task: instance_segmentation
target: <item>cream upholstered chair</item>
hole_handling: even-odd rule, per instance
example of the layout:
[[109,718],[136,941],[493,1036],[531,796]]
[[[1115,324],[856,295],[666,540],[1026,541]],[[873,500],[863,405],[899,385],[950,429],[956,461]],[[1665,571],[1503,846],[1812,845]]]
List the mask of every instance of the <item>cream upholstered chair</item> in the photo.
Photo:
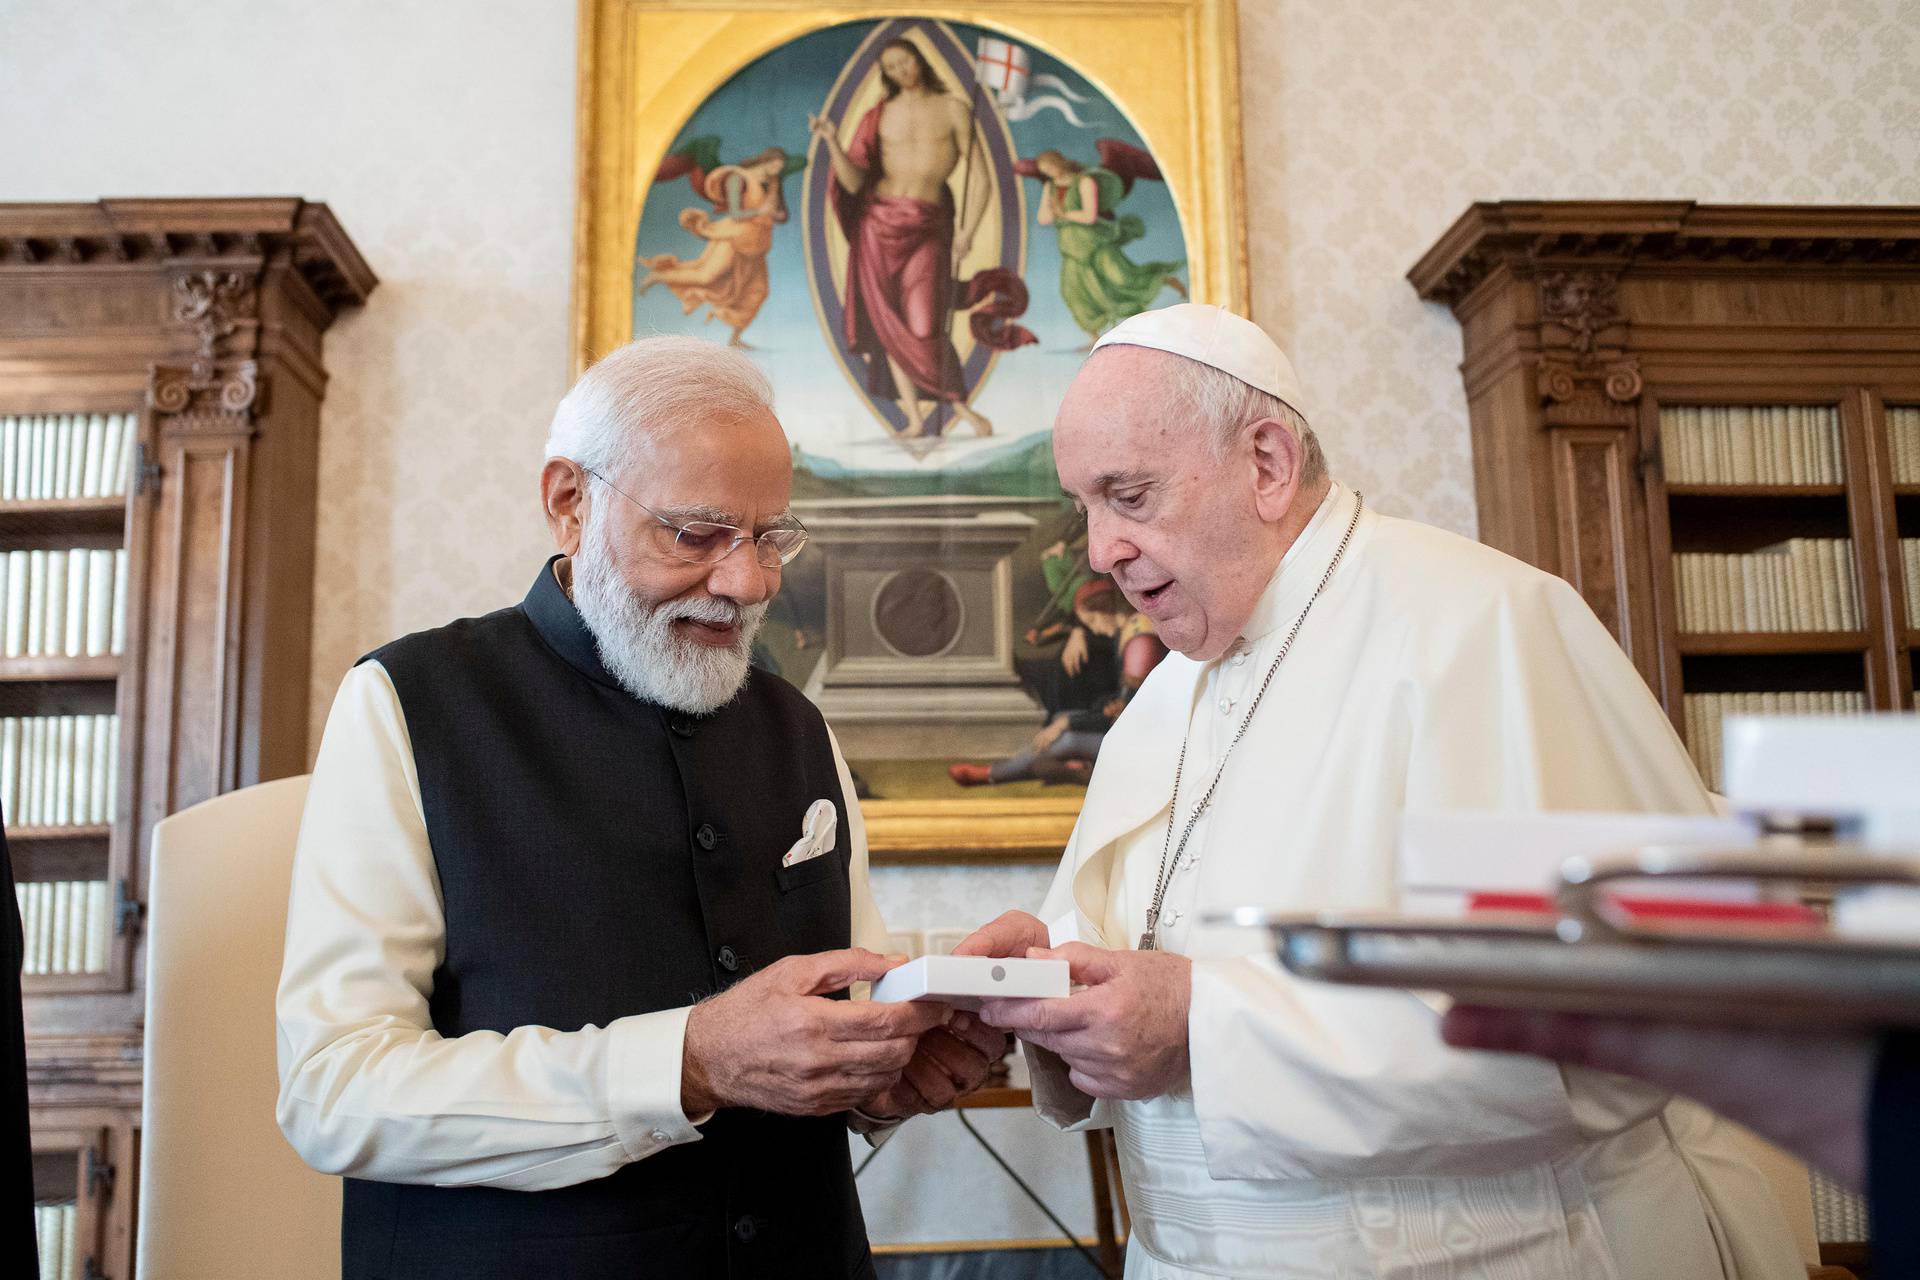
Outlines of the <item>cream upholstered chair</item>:
[[222,1280],[271,1276],[281,1280],[339,1276],[340,1180],[310,1171],[285,1141],[275,1122],[277,1083],[274,995],[281,963],[293,852],[308,783],[301,777],[266,783],[218,797],[165,819],[154,830],[149,900],[146,1035],[137,1273],[141,1280]]

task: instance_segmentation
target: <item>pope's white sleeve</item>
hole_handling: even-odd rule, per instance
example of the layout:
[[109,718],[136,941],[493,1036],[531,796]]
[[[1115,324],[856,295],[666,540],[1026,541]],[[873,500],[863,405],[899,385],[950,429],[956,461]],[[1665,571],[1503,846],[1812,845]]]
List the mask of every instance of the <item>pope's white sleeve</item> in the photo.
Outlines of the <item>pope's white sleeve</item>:
[[[1086,1094],[1071,1083],[1069,1067],[1056,1053],[1020,1040],[1020,1047],[1027,1066],[1036,1114],[1058,1129],[1074,1132],[1112,1127],[1111,1105]],[[1041,910],[1040,918],[1049,928],[1049,945],[1058,946],[1077,941],[1097,946],[1106,946],[1090,922],[1084,924],[1072,896],[1072,878],[1077,864],[1077,825]]]
[[433,1029],[428,1003],[445,939],[443,907],[403,713],[387,672],[371,661],[352,669],[341,686],[324,733],[296,849],[283,967],[277,998],[280,1127],[306,1162],[323,1172],[395,1182],[547,1189],[599,1178],[656,1151],[701,1136],[680,1106],[681,1058],[688,1009],[666,1010],[565,1031],[531,1026],[446,1039]]

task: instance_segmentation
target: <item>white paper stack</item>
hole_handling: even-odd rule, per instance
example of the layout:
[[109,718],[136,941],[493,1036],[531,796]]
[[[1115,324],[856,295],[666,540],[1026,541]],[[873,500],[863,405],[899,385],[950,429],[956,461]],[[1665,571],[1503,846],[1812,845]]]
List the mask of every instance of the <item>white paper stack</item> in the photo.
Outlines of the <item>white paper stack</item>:
[[[1736,818],[1620,813],[1410,812],[1403,816],[1400,852],[1400,911],[1414,915],[1456,919],[1476,910],[1543,910],[1548,906],[1562,866],[1571,858],[1593,859],[1628,853],[1648,845],[1750,847],[1757,841],[1756,825]],[[1721,900],[1751,898],[1751,889],[1687,885],[1684,896]]]

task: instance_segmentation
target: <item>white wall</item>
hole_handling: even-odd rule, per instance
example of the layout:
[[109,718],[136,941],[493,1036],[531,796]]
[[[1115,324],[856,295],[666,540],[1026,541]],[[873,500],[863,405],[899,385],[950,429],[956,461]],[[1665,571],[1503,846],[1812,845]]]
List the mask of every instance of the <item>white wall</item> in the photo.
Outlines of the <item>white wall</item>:
[[[566,383],[572,186],[574,41],[572,0],[193,0],[0,0],[0,200],[87,200],[108,195],[294,194],[329,202],[383,281],[368,307],[341,320],[328,339],[312,691],[316,735],[334,684],[355,656],[397,635],[517,600],[546,550],[532,491],[547,416]],[[1471,532],[1474,514],[1457,329],[1448,313],[1417,301],[1402,274],[1471,200],[1501,198],[1693,198],[1712,201],[1920,203],[1920,18],[1910,0],[1391,0],[1241,0],[1255,313],[1293,352],[1335,467],[1383,509]],[[1043,1220],[1015,1205],[947,1116],[948,1135],[911,1131],[869,1174],[869,1219],[878,1240],[1049,1235]],[[900,928],[954,925],[1038,900],[1044,871],[882,871],[881,904]],[[1008,1141],[1087,1220],[1078,1141],[1048,1139],[1007,1116]],[[954,1194],[927,1194],[951,1170]]]

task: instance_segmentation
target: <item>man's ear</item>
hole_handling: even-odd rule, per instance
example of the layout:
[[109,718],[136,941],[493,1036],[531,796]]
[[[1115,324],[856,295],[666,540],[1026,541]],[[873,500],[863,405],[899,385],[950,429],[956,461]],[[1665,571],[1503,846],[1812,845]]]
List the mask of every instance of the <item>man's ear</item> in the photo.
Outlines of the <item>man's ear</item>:
[[577,553],[590,502],[585,485],[585,471],[568,458],[554,457],[547,460],[540,475],[540,490],[543,512],[557,549],[570,558]]
[[1304,454],[1300,439],[1289,425],[1277,418],[1266,418],[1253,423],[1249,432],[1256,508],[1261,519],[1270,523],[1279,521],[1291,507],[1300,487],[1302,462]]

